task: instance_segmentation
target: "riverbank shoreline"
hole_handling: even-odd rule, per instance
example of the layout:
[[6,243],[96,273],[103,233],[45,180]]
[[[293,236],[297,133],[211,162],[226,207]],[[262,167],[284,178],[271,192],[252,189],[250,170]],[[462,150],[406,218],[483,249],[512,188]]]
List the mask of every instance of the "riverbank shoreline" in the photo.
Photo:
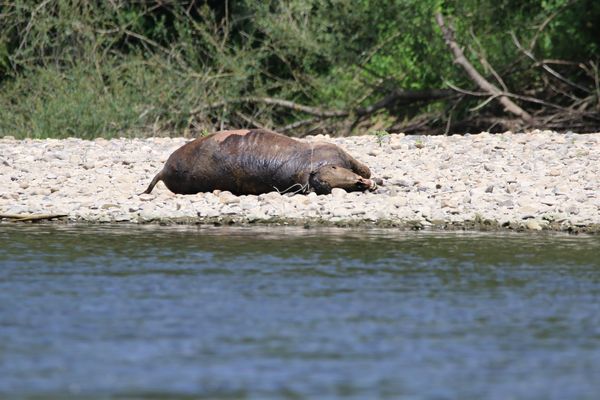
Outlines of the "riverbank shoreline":
[[[282,195],[276,192],[255,196],[235,196],[228,192],[201,193],[194,195],[174,195],[160,182],[151,194],[140,195],[171,153],[190,139],[183,138],[99,139],[91,141],[79,139],[16,140],[9,137],[0,138],[0,224],[18,220],[19,216],[31,221],[49,221],[56,223],[99,223],[322,226],[372,227],[421,230],[519,230],[600,233],[600,133],[578,134],[535,130],[527,133],[480,134],[443,136],[368,135],[339,138],[319,136],[303,139],[309,141],[321,140],[336,143],[370,167],[374,175],[385,182],[375,193],[347,193],[339,189],[328,195]],[[25,218],[39,216],[48,218]]]

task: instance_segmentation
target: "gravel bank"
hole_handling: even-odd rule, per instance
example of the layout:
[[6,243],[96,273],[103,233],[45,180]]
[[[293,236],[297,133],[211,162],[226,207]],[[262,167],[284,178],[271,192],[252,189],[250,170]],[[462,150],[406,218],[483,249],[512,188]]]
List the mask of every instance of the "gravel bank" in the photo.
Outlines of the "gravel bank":
[[60,220],[73,222],[190,223],[254,223],[394,226],[417,229],[427,228],[464,229],[516,229],[600,232],[600,134],[559,134],[548,131],[535,131],[528,133],[481,134],[461,136],[417,136],[389,135],[379,140],[373,136],[359,136],[346,138],[310,137],[305,140],[326,140],[336,143],[370,167],[374,176],[384,178],[384,186],[374,193],[348,193],[338,188],[330,195],[281,195],[277,192],[256,196],[235,196],[227,192],[190,195],[174,195],[160,182],[151,195],[140,195],[171,153],[187,141],[183,138],[122,139],[89,141],[77,139],[55,140],[17,140],[7,137],[0,139],[0,214],[7,216],[30,214],[67,215]]

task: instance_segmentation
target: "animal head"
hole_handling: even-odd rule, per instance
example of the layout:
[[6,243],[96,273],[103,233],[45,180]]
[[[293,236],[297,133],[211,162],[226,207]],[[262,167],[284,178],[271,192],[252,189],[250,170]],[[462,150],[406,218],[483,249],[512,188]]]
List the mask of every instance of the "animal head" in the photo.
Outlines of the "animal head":
[[357,191],[374,190],[377,188],[377,184],[372,180],[363,177],[345,168],[333,165],[326,165],[311,173],[309,182],[312,189],[318,194],[329,194],[333,188],[341,188],[347,191]]

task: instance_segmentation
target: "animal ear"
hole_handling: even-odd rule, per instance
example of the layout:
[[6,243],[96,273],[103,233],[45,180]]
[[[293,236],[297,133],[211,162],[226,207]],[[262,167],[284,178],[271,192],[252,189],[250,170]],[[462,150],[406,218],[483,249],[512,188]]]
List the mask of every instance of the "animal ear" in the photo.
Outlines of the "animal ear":
[[309,179],[309,185],[312,190],[319,195],[320,194],[327,194],[331,192],[331,188],[329,187],[328,183],[321,180],[320,169],[315,171],[311,171]]

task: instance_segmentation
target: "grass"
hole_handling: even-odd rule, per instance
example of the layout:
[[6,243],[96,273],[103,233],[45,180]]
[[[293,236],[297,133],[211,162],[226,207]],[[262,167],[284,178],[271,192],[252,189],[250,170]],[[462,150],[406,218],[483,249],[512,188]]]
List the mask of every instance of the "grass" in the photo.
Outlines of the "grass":
[[389,138],[389,132],[388,132],[384,130],[377,130],[370,133],[375,136],[378,144],[381,148],[383,145],[383,143],[386,138]]
[[54,68],[35,69],[12,81],[4,84],[3,93],[0,97],[0,137],[8,135],[18,138],[62,138],[75,136],[89,139],[97,137],[124,137],[165,135],[186,125],[190,110],[201,90],[197,81],[182,81],[172,72],[155,68],[144,68],[134,62],[119,66],[107,65],[99,73],[93,66],[83,63],[65,72]]

